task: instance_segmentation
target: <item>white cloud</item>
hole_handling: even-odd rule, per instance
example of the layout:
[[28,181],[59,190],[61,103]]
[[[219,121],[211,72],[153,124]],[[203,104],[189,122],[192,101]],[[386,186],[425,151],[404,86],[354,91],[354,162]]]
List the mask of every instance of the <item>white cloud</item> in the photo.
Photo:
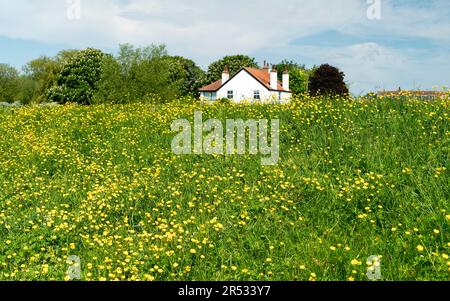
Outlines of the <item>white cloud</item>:
[[136,0],[132,1],[82,0],[82,16],[81,20],[69,21],[66,16],[67,3],[63,0],[48,0],[34,1],[18,0],[14,1],[0,0],[0,35],[14,38],[31,39],[45,42],[66,44],[74,46],[83,46],[93,44],[104,47],[113,47],[122,42],[130,42],[138,44],[146,44],[154,42],[164,42],[178,51],[186,51],[198,53],[209,57],[218,56],[228,52],[249,52],[269,44],[286,45],[290,39],[308,35],[328,27],[336,27],[340,24],[354,23],[365,14],[364,6],[357,0],[318,1],[294,0],[276,1],[272,0],[226,1],[196,0],[187,1],[173,0]]
[[450,59],[450,55],[445,49],[436,53],[432,56],[428,55],[426,51],[422,50],[408,49],[398,49],[385,47],[375,43],[364,43],[341,47],[327,48],[312,46],[297,46],[284,53],[286,57],[293,56],[297,53],[301,53],[304,58],[320,58],[321,63],[329,63],[340,68],[346,75],[346,80],[350,85],[352,93],[359,95],[378,90],[395,90],[399,87],[406,89],[420,88],[421,89],[431,89],[435,86],[439,87],[448,86],[449,82],[449,77],[448,67],[446,64]]

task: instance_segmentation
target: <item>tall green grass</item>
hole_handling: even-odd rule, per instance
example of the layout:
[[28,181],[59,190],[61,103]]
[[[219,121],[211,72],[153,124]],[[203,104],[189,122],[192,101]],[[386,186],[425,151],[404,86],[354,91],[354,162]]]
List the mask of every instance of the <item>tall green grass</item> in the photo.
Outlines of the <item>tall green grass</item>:
[[[382,280],[448,280],[450,265],[449,143],[450,139],[449,100],[426,102],[413,99],[402,100],[386,98],[377,100],[299,99],[288,105],[229,105],[174,104],[159,106],[146,104],[116,105],[6,108],[0,109],[0,280],[63,280],[66,276],[68,255],[77,255],[82,261],[82,280],[368,280],[366,259],[372,255],[381,255]],[[169,147],[174,134],[170,132],[171,122],[179,118],[193,119],[194,111],[202,110],[205,119],[280,119],[282,128],[280,138],[281,159],[277,166],[262,167],[258,156],[175,156]]]

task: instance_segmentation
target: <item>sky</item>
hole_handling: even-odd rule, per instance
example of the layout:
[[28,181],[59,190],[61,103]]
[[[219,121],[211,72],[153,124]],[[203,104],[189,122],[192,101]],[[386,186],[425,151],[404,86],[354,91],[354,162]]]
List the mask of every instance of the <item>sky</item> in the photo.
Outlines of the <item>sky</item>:
[[0,63],[7,63],[19,69],[29,61],[40,56],[53,56],[63,49],[99,48],[109,53],[116,53],[119,44],[126,43],[142,46],[153,44],[166,44],[170,54],[188,57],[205,69],[213,61],[226,55],[245,54],[255,58],[261,65],[264,60],[274,64],[284,59],[293,60],[308,67],[328,63],[340,68],[345,74],[353,94],[358,95],[378,90],[417,89],[439,89],[450,85],[450,1],[446,0],[214,0],[7,0],[0,0]]

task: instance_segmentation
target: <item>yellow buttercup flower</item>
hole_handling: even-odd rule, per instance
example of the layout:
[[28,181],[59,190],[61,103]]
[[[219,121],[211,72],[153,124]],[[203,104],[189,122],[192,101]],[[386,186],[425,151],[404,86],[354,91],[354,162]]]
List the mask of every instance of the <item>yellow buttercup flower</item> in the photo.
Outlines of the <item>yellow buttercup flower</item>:
[[[403,260],[391,257],[389,269],[412,270],[430,280],[443,279],[448,276],[450,243],[446,237],[446,223],[450,222],[450,213],[443,196],[448,172],[443,151],[450,134],[448,127],[450,98],[424,102],[405,93],[401,100],[386,97],[374,100],[363,97],[355,99],[302,96],[288,105],[234,104],[205,104],[190,98],[171,101],[147,94],[148,103],[44,106],[38,105],[0,109],[1,156],[0,161],[0,231],[3,235],[0,268],[0,281],[35,280],[63,280],[67,270],[74,273],[81,267],[82,281],[154,281],[230,279],[235,278],[263,281],[275,274],[274,280],[301,279],[316,281],[320,272],[326,271],[325,279],[340,280],[343,273],[329,268],[337,262],[346,262],[349,268],[344,276],[349,282],[364,279],[365,269],[382,267],[380,262],[365,263],[365,259],[374,252],[399,241],[409,244]],[[277,166],[260,166],[260,155],[175,155],[171,149],[171,126],[174,120],[187,118],[189,124],[196,111],[202,111],[204,119],[280,119],[280,160]],[[408,198],[409,192],[425,183],[438,191],[426,199]],[[418,148],[434,159],[426,163],[412,153],[395,151]],[[349,220],[354,224],[350,232],[340,232],[337,221]],[[311,246],[316,252],[298,252],[301,245]],[[361,237],[367,237],[367,249],[360,250]],[[404,280],[408,274],[393,274],[394,280]],[[395,203],[385,199],[392,194],[399,198]],[[420,208],[427,208],[429,214],[420,214]],[[135,91],[123,96],[125,102]],[[65,262],[71,256],[74,265]],[[254,251],[262,256],[250,256]],[[426,268],[432,265],[436,268],[431,271]]]

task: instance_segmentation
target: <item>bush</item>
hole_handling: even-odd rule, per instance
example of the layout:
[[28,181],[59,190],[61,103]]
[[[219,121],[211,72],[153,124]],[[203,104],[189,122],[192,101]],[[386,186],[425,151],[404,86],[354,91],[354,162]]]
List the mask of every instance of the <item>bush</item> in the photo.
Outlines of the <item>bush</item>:
[[224,105],[229,104],[230,104],[233,102],[228,98],[221,98],[216,101],[218,104],[226,104]]
[[323,95],[348,95],[349,91],[344,81],[345,74],[335,67],[326,64],[321,66],[316,70],[315,70],[310,79],[309,89],[312,96]]
[[18,100],[19,88],[19,78],[17,70],[15,68],[5,64],[0,64],[0,102],[4,102],[13,103]]
[[38,103],[36,96],[37,95],[36,91],[38,91],[38,82],[34,80],[28,76],[21,76],[19,79],[19,87],[20,91],[17,96],[17,97],[21,104],[26,105],[28,105],[32,103]]

